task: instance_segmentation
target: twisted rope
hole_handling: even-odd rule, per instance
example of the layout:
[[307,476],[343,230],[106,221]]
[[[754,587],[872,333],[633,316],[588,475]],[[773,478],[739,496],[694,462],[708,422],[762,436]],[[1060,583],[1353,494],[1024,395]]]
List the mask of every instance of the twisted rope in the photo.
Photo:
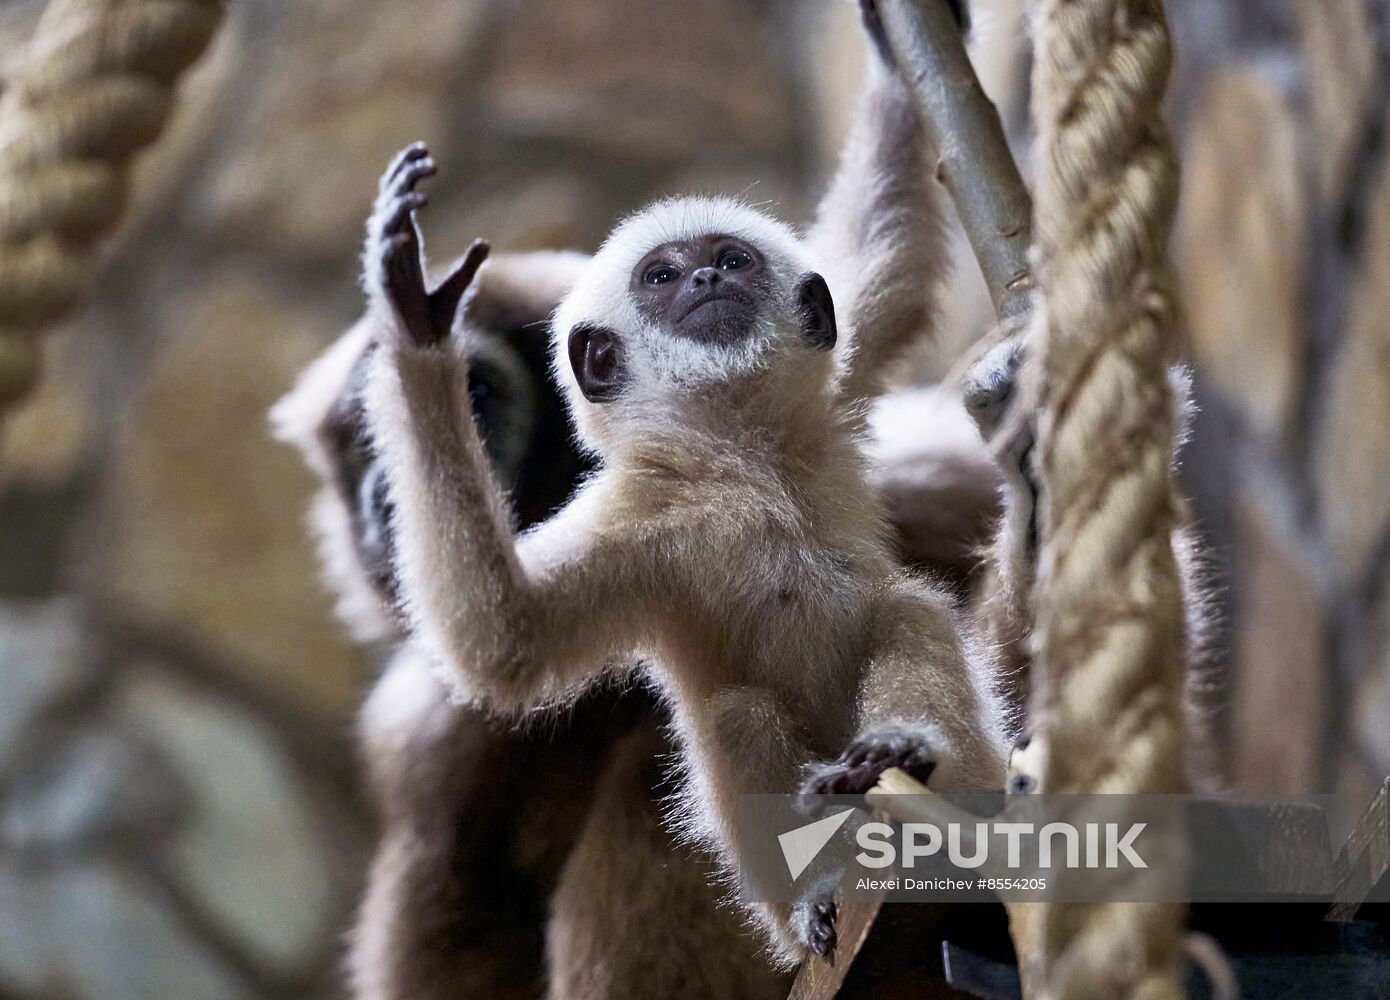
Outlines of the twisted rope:
[[37,379],[40,359],[39,333],[75,308],[96,268],[95,242],[114,231],[126,203],[131,158],[159,136],[170,114],[176,81],[207,47],[222,17],[223,0],[54,0],[45,11],[23,67],[0,96],[0,406],[11,404],[27,393]]
[[[1041,681],[1034,710],[1045,731],[1045,780],[1048,793],[1162,793],[1182,791],[1181,674],[1184,605],[1170,537],[1178,513],[1171,476],[1174,423],[1167,369],[1176,356],[1175,309],[1166,245],[1175,207],[1178,169],[1160,107],[1171,64],[1171,44],[1161,0],[1039,0],[1032,106],[1037,130],[1036,250],[1040,287],[1036,397],[1040,405],[1037,444],[1042,545],[1035,602]],[[1052,998],[1178,997],[1182,909],[1169,903],[1048,904],[1037,913],[1036,944],[1040,964],[1031,970],[1030,995]]]

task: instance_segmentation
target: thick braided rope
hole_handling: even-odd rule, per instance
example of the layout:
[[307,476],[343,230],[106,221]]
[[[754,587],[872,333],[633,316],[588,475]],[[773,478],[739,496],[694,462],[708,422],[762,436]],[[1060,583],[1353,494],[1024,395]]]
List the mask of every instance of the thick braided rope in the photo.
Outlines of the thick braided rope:
[[[1037,133],[1036,252],[1040,285],[1037,446],[1042,544],[1035,604],[1041,683],[1034,711],[1046,734],[1045,788],[1048,793],[1161,793],[1182,791],[1181,700],[1182,602],[1171,537],[1177,507],[1171,478],[1174,419],[1167,370],[1176,354],[1175,309],[1166,250],[1177,190],[1176,157],[1160,110],[1171,63],[1170,39],[1161,0],[1038,0],[1033,110]],[[1029,993],[1050,998],[1177,997],[1182,908],[1167,904],[1049,904],[1038,915],[1039,968]]]
[[22,68],[0,96],[0,406],[21,398],[37,379],[40,355],[39,334],[77,305],[96,267],[95,242],[114,231],[125,205],[131,157],[156,139],[169,117],[178,76],[205,50],[222,17],[222,0],[54,0],[45,11]]

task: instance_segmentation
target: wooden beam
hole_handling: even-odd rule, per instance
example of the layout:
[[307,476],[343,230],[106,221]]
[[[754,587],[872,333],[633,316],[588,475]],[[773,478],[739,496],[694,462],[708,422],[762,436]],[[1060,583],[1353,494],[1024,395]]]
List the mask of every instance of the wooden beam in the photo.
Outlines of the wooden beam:
[[1371,804],[1359,820],[1334,863],[1334,902],[1327,915],[1329,920],[1348,921],[1355,919],[1358,910],[1373,892],[1379,889],[1379,895],[1390,895],[1390,778],[1386,778]]

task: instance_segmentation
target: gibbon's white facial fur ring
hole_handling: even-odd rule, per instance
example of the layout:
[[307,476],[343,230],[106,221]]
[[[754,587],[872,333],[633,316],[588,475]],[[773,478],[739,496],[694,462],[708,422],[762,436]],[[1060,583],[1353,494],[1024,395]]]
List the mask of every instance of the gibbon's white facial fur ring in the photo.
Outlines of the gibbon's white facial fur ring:
[[[658,412],[668,410],[670,393],[695,392],[760,369],[768,360],[769,350],[785,332],[775,318],[798,315],[792,298],[799,277],[816,269],[795,229],[740,201],[729,197],[681,197],[662,200],[626,218],[609,236],[557,309],[552,328],[552,363],[558,384],[563,387],[581,440],[590,450],[603,451],[621,425],[644,411],[642,393],[668,399]],[[733,344],[712,344],[664,334],[639,312],[629,289],[632,271],[652,248],[715,234],[730,236],[760,249],[779,295],[785,300],[763,311],[751,335]],[[593,403],[583,396],[567,356],[566,342],[571,329],[584,322],[613,329],[621,339],[624,361],[633,375],[629,389],[613,402]]]
[[269,419],[274,437],[298,447],[310,468],[317,474],[320,484],[307,515],[318,551],[322,577],[331,593],[337,594],[335,612],[357,642],[371,643],[396,638],[399,626],[390,617],[364,571],[356,546],[352,515],[333,484],[337,477],[337,461],[319,434],[350,378],[350,373],[375,335],[371,316],[362,319],[301,373],[293,388],[270,409]]
[[[502,425],[489,427],[485,443],[499,478],[504,482],[513,482],[518,475],[535,434],[539,403],[531,375],[514,349],[493,332],[477,328],[465,320],[455,323],[454,336],[458,348],[467,359],[471,373],[486,369],[491,391],[499,397],[498,403],[505,411],[507,419]],[[470,381],[469,390],[471,399],[472,386]]]

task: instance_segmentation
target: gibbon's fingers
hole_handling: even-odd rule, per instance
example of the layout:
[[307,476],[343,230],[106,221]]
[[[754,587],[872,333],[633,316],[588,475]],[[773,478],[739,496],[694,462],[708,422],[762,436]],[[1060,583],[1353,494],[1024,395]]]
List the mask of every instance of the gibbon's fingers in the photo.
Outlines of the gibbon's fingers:
[[490,246],[485,240],[475,239],[454,269],[429,296],[430,306],[434,321],[434,328],[448,330],[452,328],[452,324],[460,302],[473,284],[475,277],[490,253]]
[[387,170],[382,176],[379,187],[383,193],[388,189],[398,173],[409,164],[429,155],[428,146],[422,141],[418,141],[402,149],[392,161]]

